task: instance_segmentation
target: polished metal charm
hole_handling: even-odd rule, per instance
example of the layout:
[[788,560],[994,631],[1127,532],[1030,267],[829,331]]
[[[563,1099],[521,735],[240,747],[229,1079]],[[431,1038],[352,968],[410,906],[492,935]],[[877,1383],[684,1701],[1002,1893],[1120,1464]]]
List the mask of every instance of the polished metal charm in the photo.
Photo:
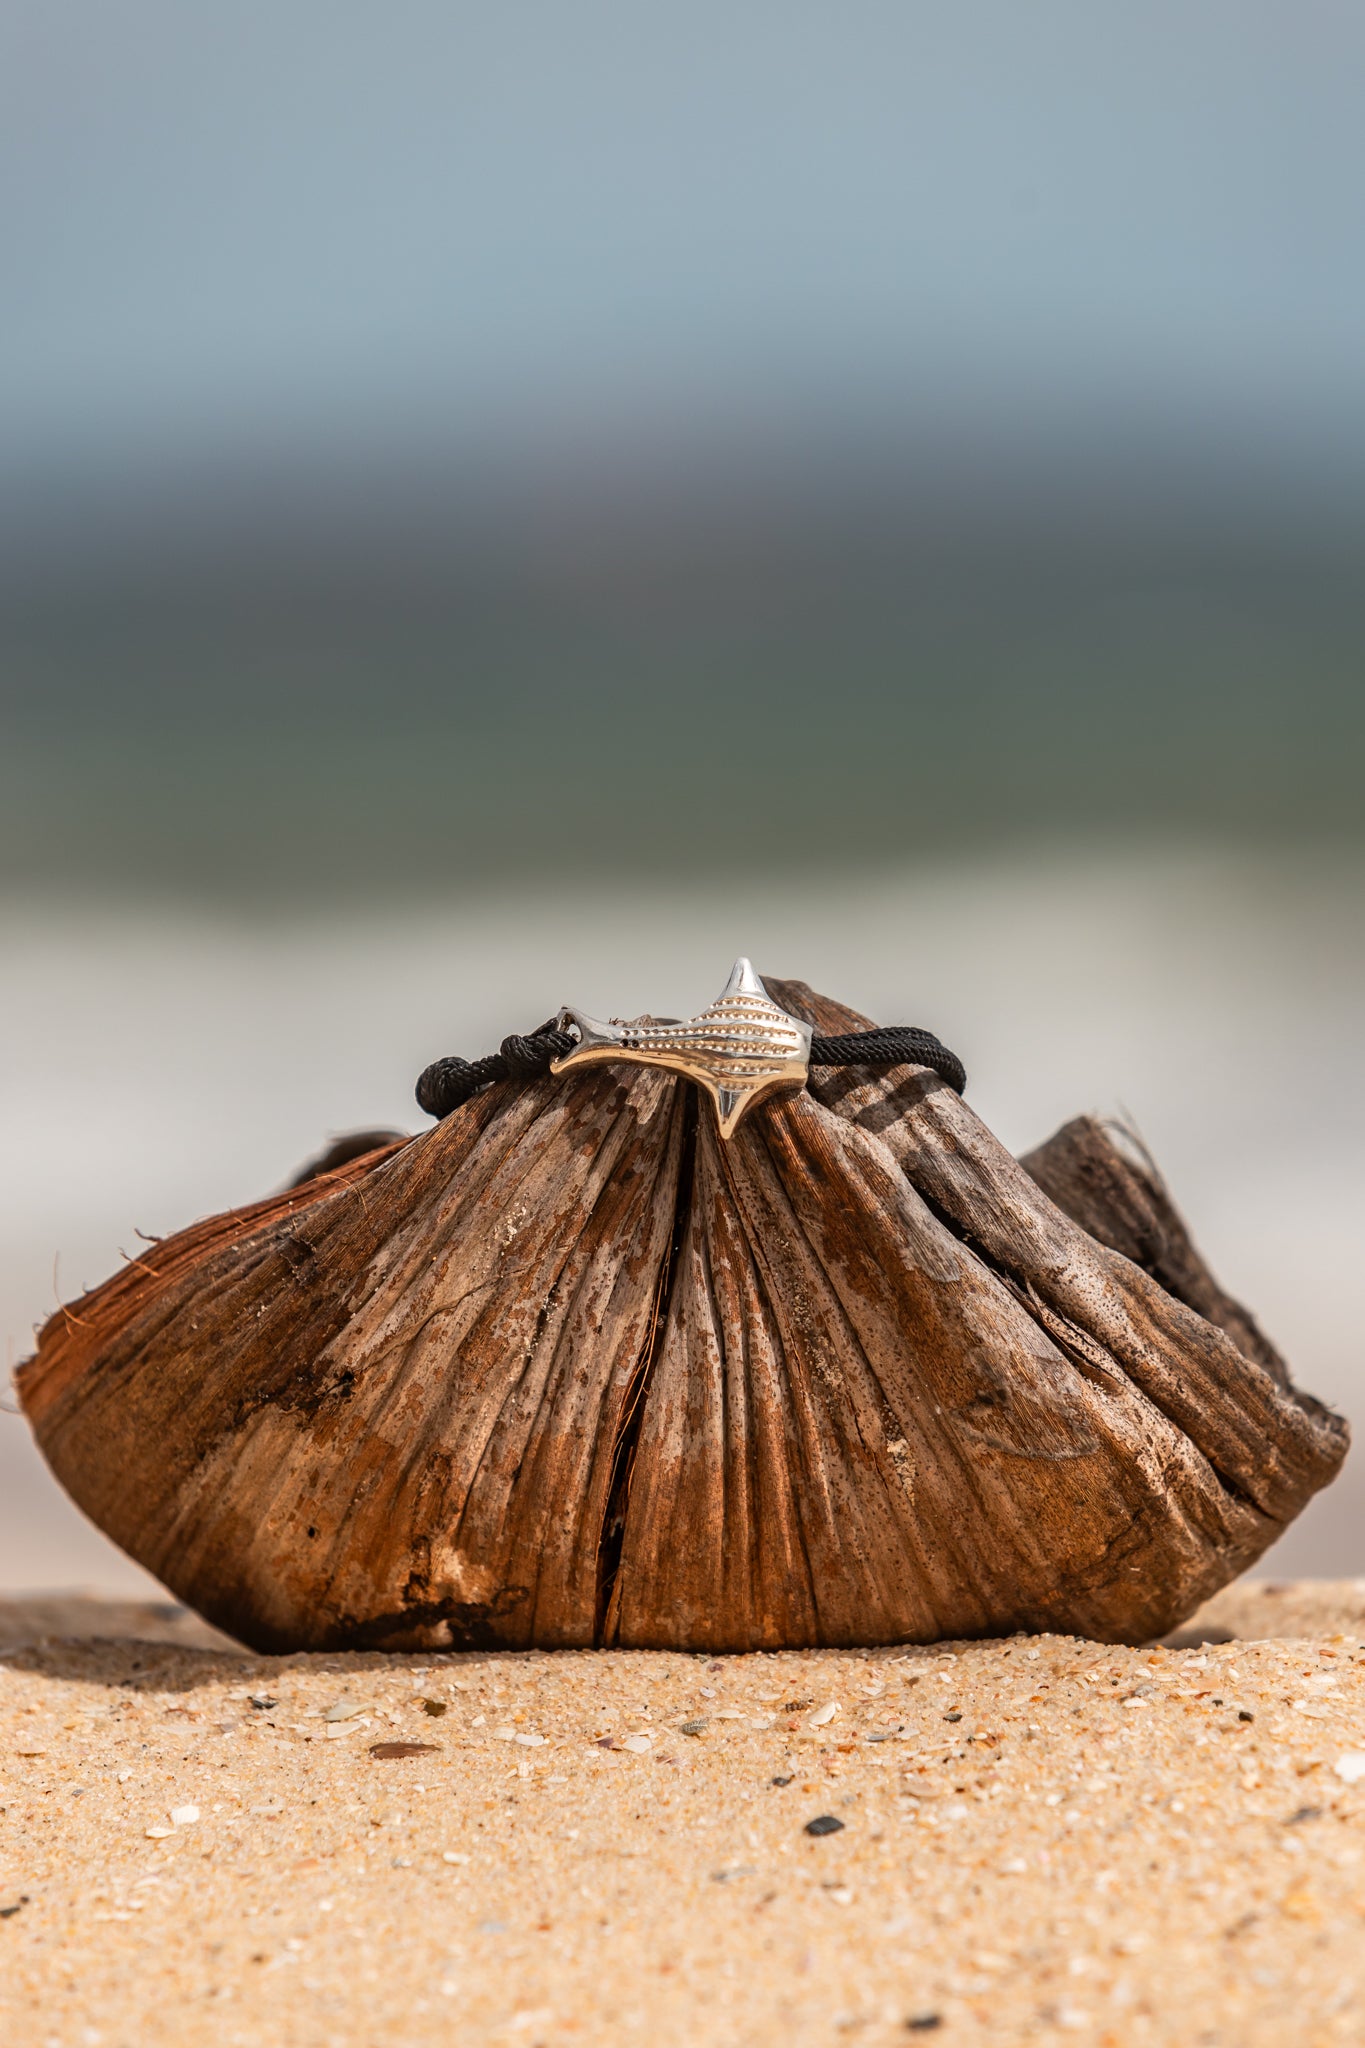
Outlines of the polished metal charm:
[[577,1029],[580,1043],[551,1065],[557,1076],[591,1064],[619,1061],[659,1067],[684,1076],[704,1089],[714,1101],[721,1138],[729,1139],[752,1106],[774,1094],[798,1091],[807,1080],[812,1028],[783,1011],[773,1002],[747,958],[737,960],[722,995],[700,1014],[687,1020],[646,1018],[633,1022],[601,1022],[568,1007],[560,1012],[558,1029]]

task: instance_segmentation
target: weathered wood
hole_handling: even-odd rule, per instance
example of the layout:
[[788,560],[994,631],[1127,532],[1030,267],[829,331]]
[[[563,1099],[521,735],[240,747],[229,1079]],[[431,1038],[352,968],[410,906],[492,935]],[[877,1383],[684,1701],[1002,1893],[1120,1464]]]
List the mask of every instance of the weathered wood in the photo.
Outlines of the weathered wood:
[[615,1640],[634,1646],[682,1640],[703,1647],[914,1640],[1052,1626],[1147,1636],[1163,1625],[1169,1606],[1203,1598],[1210,1552],[1259,1539],[1260,1518],[1225,1494],[1195,1447],[1117,1372],[1068,1357],[992,1270],[942,1226],[878,1142],[801,1096],[747,1125],[723,1148],[704,1124],[698,1134],[698,1191],[672,1315],[651,1384],[632,1487]]
[[252,1213],[201,1259],[169,1240],[148,1255],[170,1275],[112,1327],[99,1294],[49,1324],[20,1388],[43,1449],[71,1494],[114,1539],[215,1624],[262,1648],[429,1640],[432,1628],[471,1641],[592,1643],[598,1537],[622,1403],[651,1318],[651,1287],[672,1223],[679,1109],[673,1084],[639,1071],[484,1095],[423,1137]]
[[[73,1497],[124,1547],[214,1622],[259,1647],[593,1644],[722,1648],[912,1640],[1047,1626],[1133,1640],[1165,1631],[1262,1550],[1341,1460],[1345,1425],[1291,1389],[1275,1355],[1207,1274],[1160,1185],[1121,1159],[1098,1126],[1070,1126],[1023,1169],[943,1084],[922,1069],[813,1075],[811,1092],[761,1108],[724,1144],[689,1084],[649,1068],[609,1067],[577,1077],[490,1088],[420,1138],[380,1148],[266,1202],[182,1232],[50,1321],[18,1384],[41,1446]],[[864,1021],[795,983],[768,982],[775,998],[825,1031]]]
[[[1283,1386],[1259,1362],[1245,1357],[1226,1334],[1172,1296],[1141,1267],[1092,1238],[1054,1204],[960,1097],[926,1069],[908,1066],[874,1074],[854,1069],[816,1071],[811,1092],[840,1114],[881,1139],[913,1183],[958,1234],[998,1268],[1064,1338],[1068,1330],[1099,1344],[1123,1373],[1203,1451],[1226,1488],[1253,1503],[1270,1521],[1267,1544],[1337,1470],[1350,1440],[1345,1422],[1310,1397]],[[864,1028],[865,1019],[793,982],[768,981],[774,998],[826,1031]]]
[[1021,1157],[1020,1164],[1063,1213],[1099,1242],[1140,1266],[1167,1292],[1226,1333],[1243,1355],[1261,1364],[1282,1388],[1291,1386],[1288,1366],[1246,1309],[1220,1287],[1197,1250],[1155,1166],[1133,1135],[1119,1126],[1107,1127],[1093,1116],[1081,1116],[1067,1123],[1049,1140]]

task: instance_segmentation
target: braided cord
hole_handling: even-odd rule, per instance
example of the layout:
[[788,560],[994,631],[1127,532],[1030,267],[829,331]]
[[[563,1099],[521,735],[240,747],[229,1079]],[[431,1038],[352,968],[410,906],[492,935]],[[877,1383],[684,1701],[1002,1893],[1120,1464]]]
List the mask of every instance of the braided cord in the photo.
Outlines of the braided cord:
[[965,1091],[967,1077],[962,1061],[932,1033],[918,1027],[877,1027],[865,1032],[812,1038],[809,1063],[814,1066],[841,1066],[917,1064],[934,1070],[957,1094]]

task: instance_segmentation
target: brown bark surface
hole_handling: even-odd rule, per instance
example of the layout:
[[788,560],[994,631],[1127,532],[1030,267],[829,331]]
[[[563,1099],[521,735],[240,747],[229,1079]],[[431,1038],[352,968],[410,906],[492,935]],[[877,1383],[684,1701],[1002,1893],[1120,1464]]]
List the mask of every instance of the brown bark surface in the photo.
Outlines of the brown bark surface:
[[[1020,1165],[939,1078],[922,1069],[814,1071],[811,1091],[758,1109],[726,1144],[689,1083],[624,1065],[485,1092],[422,1137],[379,1149],[252,1208],[193,1226],[50,1320],[18,1386],[41,1445],[74,1499],[129,1552],[220,1627],[259,1647],[620,1644],[722,1649],[921,1640],[1043,1627],[1135,1641],[1167,1630],[1262,1551],[1341,1461],[1345,1425],[1291,1388],[1279,1357],[1206,1272],[1163,1188],[1083,1118]],[[826,1031],[865,1021],[794,982],[768,981],[774,999]]]
[[1082,1116],[1067,1123],[1049,1140],[1021,1157],[1020,1164],[1059,1208],[1093,1238],[1139,1265],[1169,1293],[1225,1332],[1244,1356],[1259,1362],[1284,1389],[1291,1385],[1287,1364],[1245,1308],[1225,1293],[1204,1263],[1150,1158],[1121,1127],[1107,1127],[1096,1117]]

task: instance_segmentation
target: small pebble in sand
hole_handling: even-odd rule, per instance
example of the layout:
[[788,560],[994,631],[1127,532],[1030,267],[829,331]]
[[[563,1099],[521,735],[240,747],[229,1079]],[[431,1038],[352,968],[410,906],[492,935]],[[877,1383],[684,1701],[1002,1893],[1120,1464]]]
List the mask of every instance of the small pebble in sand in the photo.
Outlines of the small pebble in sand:
[[1365,1780],[1365,1751],[1351,1751],[1338,1758],[1333,1767],[1336,1775],[1348,1784],[1354,1784]]
[[810,1726],[815,1727],[823,1727],[833,1721],[840,1711],[840,1704],[836,1701],[831,1701],[819,1708],[810,1718]]
[[805,1824],[804,1832],[813,1837],[822,1837],[844,1829],[845,1823],[833,1815],[825,1814],[814,1817]]
[[172,1809],[170,1813],[170,1819],[173,1826],[177,1828],[193,1824],[200,1819],[200,1810],[197,1806],[190,1804],[185,1804]]

